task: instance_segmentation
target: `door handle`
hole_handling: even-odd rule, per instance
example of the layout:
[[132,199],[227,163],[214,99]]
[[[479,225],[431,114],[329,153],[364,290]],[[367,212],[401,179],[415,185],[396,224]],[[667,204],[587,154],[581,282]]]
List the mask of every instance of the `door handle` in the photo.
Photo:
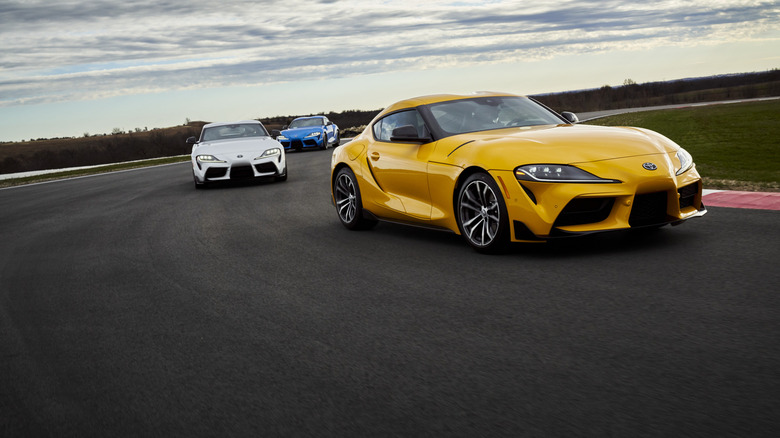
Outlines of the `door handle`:
[[377,152],[372,152],[370,156],[371,159],[375,161],[379,159],[380,158],[380,154]]

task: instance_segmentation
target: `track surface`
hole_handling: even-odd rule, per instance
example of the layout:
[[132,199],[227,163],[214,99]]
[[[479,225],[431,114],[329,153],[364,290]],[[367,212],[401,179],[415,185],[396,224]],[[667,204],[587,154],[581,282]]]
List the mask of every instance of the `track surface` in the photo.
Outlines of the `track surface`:
[[385,224],[367,232],[349,232],[340,225],[328,196],[330,151],[289,154],[290,179],[286,182],[194,190],[188,163],[0,190],[0,436],[752,436],[776,436],[780,430],[780,301],[778,297],[780,212],[713,207],[705,217],[649,235],[613,234],[546,245],[521,245],[503,257],[478,255],[455,235]]

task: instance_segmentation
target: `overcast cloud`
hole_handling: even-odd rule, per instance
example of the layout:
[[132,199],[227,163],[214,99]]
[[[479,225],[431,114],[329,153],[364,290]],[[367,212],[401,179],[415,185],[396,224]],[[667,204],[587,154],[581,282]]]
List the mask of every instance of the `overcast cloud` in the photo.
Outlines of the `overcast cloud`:
[[541,59],[576,53],[594,53],[618,50],[640,50],[650,47],[716,43],[756,38],[780,27],[780,1],[702,0],[680,1],[609,1],[565,0],[553,2],[508,1],[314,1],[292,0],[283,1],[125,0],[49,2],[35,1],[0,1],[0,107],[90,99],[173,90],[267,84],[324,78],[349,77],[381,72],[422,70],[479,64]]

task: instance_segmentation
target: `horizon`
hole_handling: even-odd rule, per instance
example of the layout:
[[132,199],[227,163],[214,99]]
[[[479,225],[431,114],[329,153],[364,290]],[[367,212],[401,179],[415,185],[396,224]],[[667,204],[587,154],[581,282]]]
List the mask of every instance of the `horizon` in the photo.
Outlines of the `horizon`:
[[[331,110],[317,113],[281,114],[245,119],[233,119],[226,122],[236,122],[244,120],[253,120],[262,121],[263,119],[286,118],[290,119],[300,117],[305,117],[317,115],[328,115],[339,114],[351,111],[367,112],[378,111],[382,111],[384,107],[380,108],[364,108],[360,109],[356,108],[340,110]],[[90,133],[89,137],[107,136],[115,134],[130,134],[136,132],[145,132],[157,129],[169,129],[201,123],[217,123],[216,121],[193,119],[188,118],[182,123],[168,126],[142,127],[136,127],[118,132],[98,132]],[[630,85],[644,85],[660,83],[672,83],[682,81],[690,81],[703,80],[722,77],[730,77],[770,72],[779,69],[776,68],[761,72],[750,72],[719,74],[707,76],[682,78],[663,81],[653,81],[641,83],[633,83]],[[545,93],[538,93],[526,96],[533,97],[550,96],[560,94],[594,91],[605,86],[600,87],[596,87]],[[0,140],[0,144],[4,143],[25,142],[52,140],[72,139],[84,137],[84,134],[75,136],[24,139],[17,141],[6,141]],[[619,88],[627,85],[624,83],[619,85],[611,86],[613,88]],[[339,126],[340,129],[354,128],[349,126]],[[696,105],[708,103],[706,101],[696,102]],[[743,101],[746,99],[736,99],[735,101]],[[768,98],[756,98],[763,100]]]
[[0,109],[0,142],[69,137],[183,125],[186,120],[223,121],[382,108],[407,97],[443,93],[467,93],[486,90],[538,95],[622,85],[627,79],[640,84],[769,71],[780,66],[780,1],[737,0],[633,3],[622,1],[564,1],[549,5],[523,6],[524,1],[434,1],[423,4],[402,0],[376,2],[291,0],[260,7],[246,0],[230,0],[213,9],[210,2],[194,0],[185,6],[171,0],[78,2],[52,6],[41,0],[0,4]]

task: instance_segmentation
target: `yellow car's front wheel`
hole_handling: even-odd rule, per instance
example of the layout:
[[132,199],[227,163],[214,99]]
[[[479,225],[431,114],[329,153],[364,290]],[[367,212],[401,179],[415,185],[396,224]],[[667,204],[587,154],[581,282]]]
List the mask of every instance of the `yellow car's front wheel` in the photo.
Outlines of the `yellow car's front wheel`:
[[480,252],[492,253],[499,252],[506,248],[509,238],[508,222],[505,204],[499,188],[490,175],[481,172],[470,175],[460,187],[456,208],[459,228],[461,233],[470,245]]
[[368,229],[376,225],[376,221],[371,219],[367,219],[363,217],[362,201],[359,188],[358,183],[354,174],[347,166],[338,171],[333,184],[333,194],[339,218],[344,226],[352,230]]

